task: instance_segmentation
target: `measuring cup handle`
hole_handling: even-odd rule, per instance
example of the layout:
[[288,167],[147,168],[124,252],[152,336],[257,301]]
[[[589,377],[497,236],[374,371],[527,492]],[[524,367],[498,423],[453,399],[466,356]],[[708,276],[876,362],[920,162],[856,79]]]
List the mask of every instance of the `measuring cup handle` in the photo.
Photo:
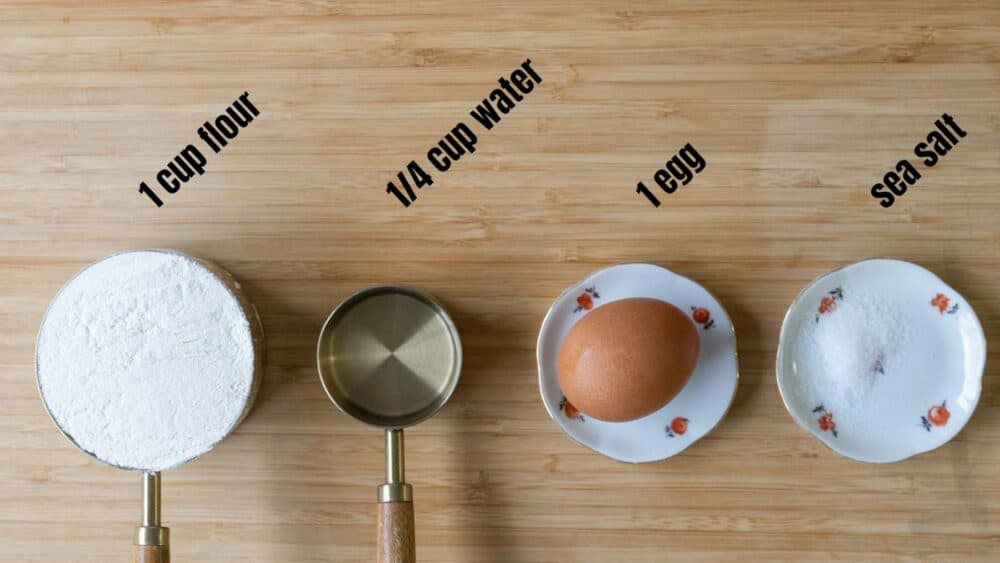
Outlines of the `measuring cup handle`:
[[378,504],[377,555],[377,563],[415,563],[415,531],[413,505],[412,501],[401,501],[399,502],[383,502]]
[[135,546],[134,563],[170,563],[169,546]]
[[169,544],[169,528],[162,526],[160,521],[161,511],[161,476],[159,472],[143,472],[141,478],[143,496],[141,525],[136,529],[134,563],[169,563],[170,559]]

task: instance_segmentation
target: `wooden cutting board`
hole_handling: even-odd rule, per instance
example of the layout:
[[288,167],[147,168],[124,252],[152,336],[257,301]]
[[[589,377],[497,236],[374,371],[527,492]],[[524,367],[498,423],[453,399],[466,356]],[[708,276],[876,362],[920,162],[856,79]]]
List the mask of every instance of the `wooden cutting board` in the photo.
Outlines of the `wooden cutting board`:
[[[47,303],[70,275],[101,255],[140,247],[171,247],[216,261],[242,281],[261,312],[268,348],[266,379],[255,411],[237,433],[204,458],[164,475],[164,520],[172,528],[174,561],[371,561],[374,557],[376,485],[382,480],[382,435],[338,413],[323,394],[314,365],[315,338],[326,315],[343,297],[372,283],[407,283],[435,294],[454,316],[466,348],[463,378],[450,405],[407,435],[407,473],[415,489],[418,557],[427,562],[829,561],[992,561],[1000,557],[1000,386],[994,345],[978,410],[958,439],[938,450],[894,465],[866,465],[838,457],[796,425],[781,404],[773,370],[780,320],[795,294],[816,275],[867,256],[889,256],[920,262],[964,294],[977,311],[992,343],[1000,342],[1000,5],[987,2],[556,2],[397,2],[103,3],[8,2],[0,6],[0,423],[0,561],[126,561],[139,515],[139,478],[92,462],[61,437],[45,414],[33,381],[33,338]],[[544,412],[537,388],[534,346],[541,318],[560,291],[595,269],[626,260],[658,263],[699,281],[720,298],[737,325],[741,381],[730,415],[716,430],[676,458],[637,467],[605,459],[566,438]],[[405,208],[385,188],[412,159],[427,165],[426,152],[528,58],[543,80],[464,156]],[[247,91],[261,114],[187,183],[157,207],[136,190],[188,144],[200,142],[195,130]],[[927,134],[942,113],[954,116],[969,135],[888,209],[868,191]],[[706,158],[706,169],[654,208],[635,189],[688,142]]]

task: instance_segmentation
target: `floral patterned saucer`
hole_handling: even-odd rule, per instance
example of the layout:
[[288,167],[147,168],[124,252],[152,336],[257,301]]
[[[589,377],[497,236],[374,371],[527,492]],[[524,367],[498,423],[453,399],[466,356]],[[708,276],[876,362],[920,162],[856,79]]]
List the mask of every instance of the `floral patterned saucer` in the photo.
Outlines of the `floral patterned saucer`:
[[[913,263],[888,259],[865,259],[817,278],[796,298],[787,313],[782,326],[777,357],[777,380],[784,404],[795,421],[837,453],[859,461],[879,463],[896,462],[936,448],[951,440],[969,420],[978,402],[986,355],[985,335],[978,318],[965,299],[931,272]],[[834,389],[823,382],[803,378],[830,378],[829,369],[812,361],[799,334],[815,323],[831,322],[838,309],[850,304],[852,298],[905,314],[899,320],[905,339],[899,339],[892,366],[883,365],[883,357],[875,357],[869,369],[872,383],[862,394],[822,398],[815,395],[815,389]],[[842,342],[822,342],[817,346],[841,346]]]
[[[738,379],[735,336],[731,321],[720,303],[705,289],[693,281],[653,264],[633,263],[613,266],[596,272],[564,292],[557,298],[542,323],[537,346],[540,390],[544,405],[550,416],[566,434],[579,443],[613,459],[634,463],[658,461],[676,455],[713,429],[725,415],[734,396]],[[690,313],[700,335],[700,353],[697,366],[689,381],[677,396],[658,411],[634,421],[615,423],[599,421],[580,413],[566,399],[560,390],[556,369],[559,348],[570,328],[593,308],[618,299],[646,297],[662,300]]]

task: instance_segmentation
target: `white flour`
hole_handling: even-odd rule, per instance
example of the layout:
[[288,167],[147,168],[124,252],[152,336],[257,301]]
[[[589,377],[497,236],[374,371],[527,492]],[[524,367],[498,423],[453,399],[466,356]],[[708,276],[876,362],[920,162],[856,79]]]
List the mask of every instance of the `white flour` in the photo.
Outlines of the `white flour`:
[[53,299],[39,334],[36,353],[38,381],[42,397],[56,422],[77,445],[107,463],[131,469],[160,470],[175,466],[208,451],[238,423],[251,394],[254,368],[254,352],[250,325],[233,294],[207,268],[185,257],[156,251],[140,251],[111,256],[82,271]]

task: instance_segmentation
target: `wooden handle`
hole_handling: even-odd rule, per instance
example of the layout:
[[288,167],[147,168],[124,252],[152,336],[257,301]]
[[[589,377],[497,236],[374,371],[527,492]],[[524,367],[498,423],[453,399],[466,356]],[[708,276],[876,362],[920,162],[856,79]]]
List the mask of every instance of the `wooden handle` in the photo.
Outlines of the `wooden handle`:
[[135,550],[134,563],[169,563],[170,559],[169,550],[169,546],[135,546]]
[[377,559],[378,563],[415,563],[415,531],[413,506],[412,502],[387,502],[378,504]]

